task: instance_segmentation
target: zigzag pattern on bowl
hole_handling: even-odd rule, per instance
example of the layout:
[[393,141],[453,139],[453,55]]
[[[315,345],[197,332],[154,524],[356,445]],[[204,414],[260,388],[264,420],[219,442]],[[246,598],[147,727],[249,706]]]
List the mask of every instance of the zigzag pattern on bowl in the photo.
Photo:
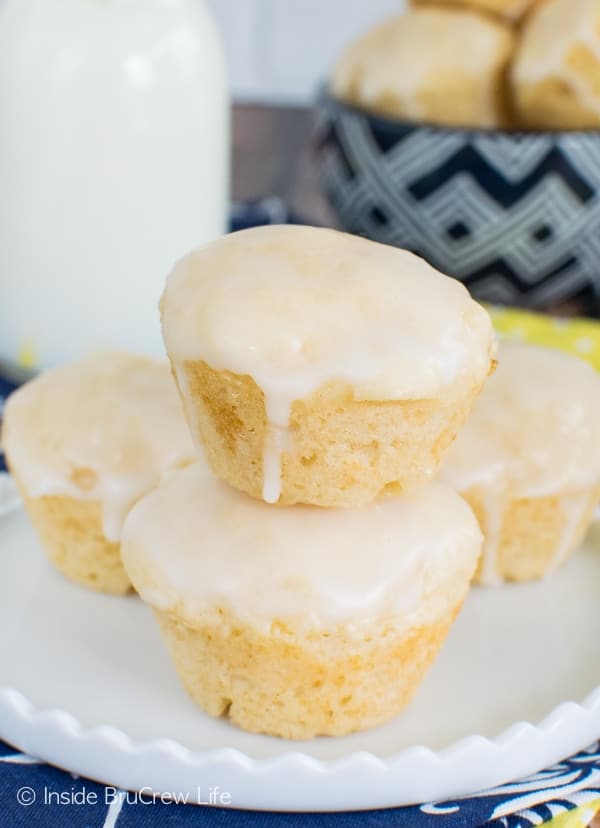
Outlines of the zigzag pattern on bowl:
[[476,296],[491,302],[543,308],[577,298],[588,313],[597,315],[600,309],[600,133],[554,134],[510,134],[398,124],[327,100],[317,132],[317,149],[324,187],[346,230],[416,251],[437,267],[463,280]]

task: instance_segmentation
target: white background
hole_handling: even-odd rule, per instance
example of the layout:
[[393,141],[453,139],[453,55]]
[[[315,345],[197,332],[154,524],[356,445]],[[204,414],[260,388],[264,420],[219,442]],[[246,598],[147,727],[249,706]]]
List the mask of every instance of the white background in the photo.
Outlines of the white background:
[[381,19],[395,13],[404,6],[403,0],[207,0],[221,26],[227,50],[234,94],[237,99],[246,101],[267,100],[291,103],[301,103],[309,101],[319,83],[325,78],[344,44]]

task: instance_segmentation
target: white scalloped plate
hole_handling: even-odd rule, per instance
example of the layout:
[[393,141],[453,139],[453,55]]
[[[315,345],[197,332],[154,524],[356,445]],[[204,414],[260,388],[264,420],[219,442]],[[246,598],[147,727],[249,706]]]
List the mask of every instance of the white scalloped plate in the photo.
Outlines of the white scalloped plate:
[[75,773],[130,790],[146,789],[207,802],[215,788],[228,793],[234,807],[270,810],[345,810],[389,807],[465,795],[534,773],[576,752],[600,737],[600,613],[596,607],[600,590],[600,528],[596,527],[580,555],[547,583],[494,590],[473,590],[442,654],[408,710],[387,726],[351,737],[295,743],[243,733],[222,720],[213,720],[198,710],[182,691],[161,643],[152,615],[136,598],[118,599],[90,594],[65,582],[48,567],[22,511],[0,519],[0,543],[3,575],[0,586],[0,736],[19,748]]

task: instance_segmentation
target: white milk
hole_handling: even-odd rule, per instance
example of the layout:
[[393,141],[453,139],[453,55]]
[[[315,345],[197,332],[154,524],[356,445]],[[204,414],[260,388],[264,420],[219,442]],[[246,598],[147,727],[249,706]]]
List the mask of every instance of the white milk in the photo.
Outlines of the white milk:
[[155,354],[163,353],[157,305],[167,272],[176,259],[192,248],[225,232],[229,169],[229,111],[223,55],[215,26],[201,0],[6,0],[0,13],[0,361],[32,368],[44,368],[96,348],[115,347]]

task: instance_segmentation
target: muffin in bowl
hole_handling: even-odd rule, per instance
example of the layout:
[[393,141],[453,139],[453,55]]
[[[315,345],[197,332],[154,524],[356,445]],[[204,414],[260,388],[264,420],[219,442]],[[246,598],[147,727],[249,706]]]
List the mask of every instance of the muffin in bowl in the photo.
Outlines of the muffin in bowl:
[[594,0],[547,0],[543,7],[529,19],[524,29],[512,69],[512,76],[516,107],[520,123],[526,126],[560,129],[567,125],[575,129],[600,129],[600,4]]
[[514,36],[510,28],[501,23],[470,11],[428,6],[386,21],[350,46],[340,58],[333,73],[330,89],[337,98],[392,117],[399,115],[416,120],[464,126],[498,126],[510,123],[505,83],[507,67],[515,46]]
[[[546,0],[443,0],[444,5],[459,7],[489,14],[516,25],[520,24],[537,5]],[[436,6],[440,5],[440,0],[410,0],[412,6],[418,7],[423,6]]]
[[[600,314],[600,271],[597,266],[600,231],[600,130],[578,130],[582,122],[568,117],[568,107],[562,110],[561,129],[547,130],[549,123],[524,100],[531,94],[538,95],[537,111],[543,114],[539,91],[518,82],[529,51],[527,43],[539,28],[541,18],[564,0],[546,0],[532,8],[524,26],[517,30],[489,18],[485,25],[500,27],[512,43],[494,81],[490,80],[488,55],[479,83],[488,78],[488,101],[491,89],[502,89],[501,100],[479,115],[476,107],[467,114],[462,108],[461,92],[450,87],[464,58],[455,56],[458,47],[441,48],[428,35],[404,50],[404,32],[420,29],[415,14],[450,15],[449,9],[423,7],[380,26],[344,52],[320,101],[320,115],[315,133],[315,148],[321,182],[341,228],[377,241],[413,250],[439,269],[463,281],[478,299],[545,310],[566,307],[583,315]],[[418,107],[405,93],[406,84],[419,75]],[[455,11],[455,21],[483,18],[474,11]],[[600,31],[588,27],[588,36],[600,50]],[[420,49],[419,73],[409,58]],[[444,107],[421,105],[437,101],[446,95]],[[490,111],[507,113],[491,118]]]

